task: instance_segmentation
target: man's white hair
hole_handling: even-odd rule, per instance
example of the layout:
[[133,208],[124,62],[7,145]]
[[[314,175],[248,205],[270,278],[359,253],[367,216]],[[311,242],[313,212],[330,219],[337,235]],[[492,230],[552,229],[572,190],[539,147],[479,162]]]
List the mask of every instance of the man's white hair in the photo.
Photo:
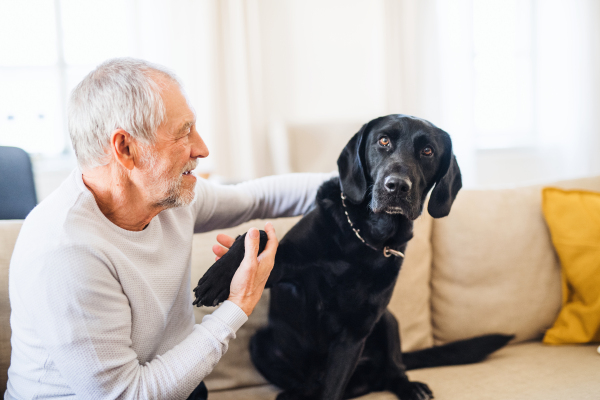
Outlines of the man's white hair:
[[146,145],[154,144],[156,140],[156,131],[165,119],[166,111],[161,95],[161,85],[153,78],[162,77],[174,82],[183,90],[177,77],[165,67],[142,60],[130,58],[116,58],[104,62],[86,76],[71,93],[68,108],[68,128],[79,166],[82,170],[86,170],[108,164],[111,158],[109,147],[112,133],[117,129],[122,129],[129,133],[134,139]]

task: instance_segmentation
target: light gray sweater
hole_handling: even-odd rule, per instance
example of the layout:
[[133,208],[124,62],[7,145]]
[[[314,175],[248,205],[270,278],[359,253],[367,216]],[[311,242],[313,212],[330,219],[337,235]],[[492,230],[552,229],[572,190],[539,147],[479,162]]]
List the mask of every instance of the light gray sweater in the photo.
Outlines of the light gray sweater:
[[302,214],[311,206],[318,187],[330,174],[298,174],[264,178],[234,186],[220,186],[198,178],[195,201],[189,206],[166,210],[157,215],[142,232],[126,231],[110,222],[99,209],[92,194],[83,183],[80,171],[76,170],[57,190],[33,210],[24,223],[15,247],[9,270],[9,289],[11,306],[12,352],[6,399],[78,398],[83,399],[185,399],[212,369],[227,350],[228,343],[248,317],[234,303],[226,302],[199,325],[194,321],[190,283],[190,259],[193,233],[234,226],[254,218],[272,218]]

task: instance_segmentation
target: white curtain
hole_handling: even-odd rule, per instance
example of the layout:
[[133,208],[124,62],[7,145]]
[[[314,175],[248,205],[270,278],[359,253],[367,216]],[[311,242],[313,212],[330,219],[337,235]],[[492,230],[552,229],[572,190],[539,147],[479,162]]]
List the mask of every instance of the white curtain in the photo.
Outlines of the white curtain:
[[137,56],[160,63],[174,70],[183,80],[189,97],[197,115],[199,132],[207,142],[211,154],[207,160],[202,162],[200,168],[229,180],[244,180],[268,174],[270,170],[263,107],[262,80],[263,68],[261,64],[260,27],[258,0],[201,0],[192,1],[132,0],[133,27],[137,43]]
[[[273,173],[274,169],[267,132],[274,121],[302,123],[304,118],[326,122],[363,120],[367,117],[399,112],[424,117],[450,133],[467,186],[480,186],[489,181],[504,183],[529,179],[542,180],[600,173],[600,115],[597,111],[600,105],[600,3],[596,0],[530,0],[533,29],[533,139],[526,148],[492,151],[479,148],[474,121],[476,97],[474,61],[473,3],[499,0],[356,0],[323,4],[316,1],[288,0],[148,0],[131,0],[138,55],[171,67],[183,78],[197,113],[200,132],[207,140],[211,155],[204,165],[212,172],[231,180],[241,180]],[[317,103],[324,94],[329,101],[316,111],[304,105],[313,98]],[[327,33],[329,28],[337,39],[323,40],[323,46],[313,35]],[[356,53],[356,65],[347,62],[353,48]],[[337,74],[329,85],[323,74]],[[345,57],[334,58],[338,47],[343,49]],[[343,82],[354,85],[350,91],[343,92]],[[314,89],[313,76],[321,83]],[[363,94],[352,99],[353,90]],[[319,59],[311,63],[310,58],[314,53]],[[354,42],[343,42],[345,35]],[[364,18],[358,16],[368,10]]]
[[[485,186],[487,181],[502,184],[532,180],[549,180],[600,173],[600,98],[600,2],[593,0],[533,0],[526,11],[531,12],[533,33],[533,138],[526,148],[508,148],[495,151],[479,149],[474,124],[474,112],[476,99],[474,62],[473,9],[475,1],[484,3],[488,0],[386,0],[386,81],[388,110],[421,116],[430,120],[451,134],[466,186]],[[525,5],[517,2],[517,7]]]
[[387,0],[385,16],[386,36],[386,83],[388,106],[388,112],[409,114],[425,118],[450,133],[453,139],[455,153],[460,162],[464,183],[473,184],[475,180],[475,150],[473,137],[472,116],[473,102],[472,95],[471,0],[440,1],[436,0]]

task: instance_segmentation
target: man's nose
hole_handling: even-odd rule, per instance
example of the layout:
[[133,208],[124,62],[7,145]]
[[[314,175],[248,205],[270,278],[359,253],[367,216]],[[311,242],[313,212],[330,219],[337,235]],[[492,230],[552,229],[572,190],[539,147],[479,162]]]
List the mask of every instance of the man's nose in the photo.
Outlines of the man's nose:
[[191,158],[204,158],[208,156],[209,152],[208,148],[198,132],[194,130],[192,136]]
[[412,182],[406,177],[401,176],[399,175],[393,174],[387,176],[384,181],[384,186],[387,191],[392,194],[406,195],[410,190],[412,186]]

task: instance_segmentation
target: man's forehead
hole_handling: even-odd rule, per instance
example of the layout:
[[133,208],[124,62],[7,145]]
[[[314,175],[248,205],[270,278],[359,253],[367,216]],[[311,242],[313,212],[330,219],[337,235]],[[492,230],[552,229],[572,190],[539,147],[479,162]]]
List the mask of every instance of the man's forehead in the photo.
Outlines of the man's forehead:
[[166,113],[166,118],[164,122],[164,125],[169,127],[171,131],[180,132],[178,131],[190,128],[196,122],[196,115],[194,110],[189,104],[187,99],[176,82],[170,81],[161,89],[161,94]]

